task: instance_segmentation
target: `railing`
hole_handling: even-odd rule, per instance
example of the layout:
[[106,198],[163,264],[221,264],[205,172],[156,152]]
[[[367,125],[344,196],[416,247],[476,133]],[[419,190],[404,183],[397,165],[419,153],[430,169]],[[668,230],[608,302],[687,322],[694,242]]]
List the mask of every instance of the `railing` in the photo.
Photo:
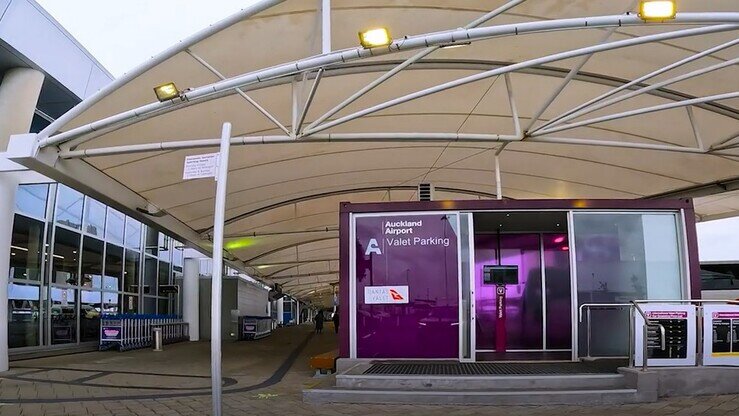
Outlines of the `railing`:
[[100,350],[116,348],[120,351],[150,347],[153,341],[152,330],[157,327],[162,329],[163,344],[189,340],[189,325],[178,317],[167,315],[124,314],[126,315],[102,315],[100,322]]
[[688,304],[697,306],[696,325],[696,365],[703,366],[703,304],[716,304],[739,305],[738,300],[682,300],[636,300],[629,303],[586,303],[579,306],[578,313],[578,321],[582,324],[584,315],[586,319],[586,349],[587,357],[591,359],[591,326],[592,322],[591,311],[599,309],[604,310],[629,308],[629,366],[636,367],[635,352],[635,331],[634,312],[639,313],[644,322],[642,327],[643,335],[642,370],[646,371],[648,367],[649,350],[655,348],[666,349],[666,330],[663,325],[649,318],[641,306],[647,304]]

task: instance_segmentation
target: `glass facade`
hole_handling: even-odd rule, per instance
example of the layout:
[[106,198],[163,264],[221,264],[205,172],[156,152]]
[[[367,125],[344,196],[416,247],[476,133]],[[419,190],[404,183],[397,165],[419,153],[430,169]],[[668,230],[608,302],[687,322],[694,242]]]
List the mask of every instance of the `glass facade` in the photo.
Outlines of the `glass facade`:
[[178,307],[168,294],[160,294],[158,287],[175,283],[173,278],[182,274],[183,246],[169,237],[97,201],[61,184],[19,185],[16,195],[16,208],[10,254],[8,310],[9,348],[41,347],[98,341],[101,313],[147,313],[178,314]]
[[[575,257],[578,303],[625,303],[640,299],[659,300],[682,299],[684,283],[678,217],[673,213],[574,213]],[[591,353],[597,356],[628,356],[629,325],[628,308],[620,310],[602,310],[592,312]],[[580,324],[580,351],[584,351],[587,338],[585,326]]]

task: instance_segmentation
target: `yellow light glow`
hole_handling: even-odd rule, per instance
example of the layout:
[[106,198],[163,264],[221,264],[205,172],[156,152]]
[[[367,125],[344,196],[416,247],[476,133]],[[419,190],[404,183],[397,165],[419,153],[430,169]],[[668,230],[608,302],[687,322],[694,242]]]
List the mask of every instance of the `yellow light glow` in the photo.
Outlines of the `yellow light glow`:
[[242,239],[233,240],[225,243],[224,246],[225,249],[230,250],[239,249],[248,247],[252,246],[254,243],[253,239],[247,238],[240,238]]
[[160,102],[173,99],[180,96],[180,92],[176,86],[173,82],[169,82],[156,87],[154,89],[157,98]]
[[392,41],[389,32],[386,28],[374,28],[359,33],[360,44],[365,48],[370,48],[389,45]]
[[641,0],[639,8],[639,16],[645,20],[656,20],[673,19],[676,14],[676,4],[675,0]]

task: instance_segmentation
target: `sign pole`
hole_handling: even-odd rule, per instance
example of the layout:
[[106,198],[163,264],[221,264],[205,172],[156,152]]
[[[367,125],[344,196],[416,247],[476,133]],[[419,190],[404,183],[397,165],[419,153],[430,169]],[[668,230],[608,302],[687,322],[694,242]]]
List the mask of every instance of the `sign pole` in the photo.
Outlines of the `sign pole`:
[[212,260],[213,264],[212,275],[211,322],[211,371],[213,416],[222,416],[222,387],[221,364],[222,357],[221,344],[221,315],[223,260],[223,242],[226,199],[231,123],[224,123],[222,130],[219,160],[216,177],[217,185],[215,202],[214,221],[213,248]]

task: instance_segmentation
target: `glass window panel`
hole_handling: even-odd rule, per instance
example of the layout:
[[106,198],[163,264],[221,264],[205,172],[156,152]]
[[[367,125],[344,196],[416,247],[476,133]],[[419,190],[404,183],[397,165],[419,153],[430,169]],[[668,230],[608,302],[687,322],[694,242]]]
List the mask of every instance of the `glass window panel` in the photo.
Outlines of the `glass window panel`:
[[59,183],[58,189],[55,214],[57,222],[72,228],[79,229],[81,228],[84,196],[79,192]]
[[729,263],[727,264],[701,264],[701,273],[700,271],[701,278],[702,290],[739,290],[739,264],[735,263]]
[[156,259],[150,258],[147,256],[145,259],[144,277],[144,281],[143,294],[149,294],[154,295],[156,294],[157,274],[157,267],[158,263]]
[[103,313],[108,314],[117,314],[120,312],[119,303],[119,297],[118,293],[106,292],[102,292],[103,306]]
[[76,312],[76,289],[65,289],[54,287],[51,288],[51,344],[76,343],[76,325],[77,321]]
[[81,342],[92,341],[99,341],[100,332],[100,316],[103,309],[101,292],[82,290],[80,302],[80,338]]
[[[167,263],[159,261],[158,281],[159,287],[170,284],[170,265]],[[161,289],[159,289],[159,295],[162,296],[166,294],[161,293]]]
[[143,313],[148,314],[155,314],[157,311],[157,299],[152,297],[144,297],[144,308]]
[[181,243],[173,240],[173,257],[172,262],[174,267],[179,269],[177,271],[182,271],[184,260],[184,245]]
[[16,210],[21,213],[38,218],[45,218],[49,186],[48,184],[29,184],[27,185],[19,185],[16,192]]
[[125,243],[126,247],[134,249],[139,251],[141,244],[141,223],[129,217],[126,217],[126,230]]
[[546,337],[547,349],[571,349],[572,342],[571,297],[570,255],[568,238],[566,234],[544,234],[543,239],[545,278],[546,310]]
[[58,227],[55,230],[55,237],[52,258],[52,283],[59,284],[77,285],[78,281],[80,238],[80,234]]
[[126,250],[125,258],[124,281],[124,286],[123,290],[126,292],[138,293],[138,284],[140,265],[140,253],[136,252],[137,251]]
[[160,299],[162,298],[158,299],[158,306],[157,313],[163,315],[165,315],[169,314],[169,300],[167,299]]
[[104,243],[100,240],[90,237],[85,236],[83,242],[82,265],[82,280],[81,285],[85,287],[98,288],[102,288],[103,254]]
[[88,197],[85,206],[85,224],[84,231],[89,234],[102,238],[104,237],[106,220],[106,206],[103,204],[95,200]]
[[138,296],[128,295],[124,295],[123,298],[124,299],[123,306],[123,313],[138,313]]
[[125,215],[109,207],[108,208],[107,212],[106,227],[106,240],[122,245],[124,237],[124,229]]
[[44,222],[35,220],[19,215],[15,215],[13,226],[13,231],[10,249],[10,265],[9,276],[10,278],[39,281],[41,276],[41,263],[43,247]]
[[145,248],[146,253],[156,256],[158,252],[159,240],[159,233],[154,229],[148,226],[145,227],[146,231]]
[[[636,299],[680,299],[682,292],[683,279],[680,261],[680,241],[678,237],[676,216],[672,214],[583,214],[574,214],[575,249],[577,269],[578,303],[626,303]],[[626,309],[592,312],[591,354],[596,356],[617,355],[627,356],[629,332],[628,313]],[[580,351],[586,351],[586,327],[584,322],[580,327]]]
[[120,291],[120,283],[123,276],[123,248],[112,244],[107,244],[105,266],[105,272],[103,282],[103,289],[109,291]]
[[159,245],[159,253],[158,255],[160,260],[169,262],[171,254],[171,245],[172,239],[164,234],[160,233],[159,236],[158,247]]
[[38,346],[39,342],[40,298],[40,290],[39,286],[14,283],[8,284],[8,347],[12,348]]

